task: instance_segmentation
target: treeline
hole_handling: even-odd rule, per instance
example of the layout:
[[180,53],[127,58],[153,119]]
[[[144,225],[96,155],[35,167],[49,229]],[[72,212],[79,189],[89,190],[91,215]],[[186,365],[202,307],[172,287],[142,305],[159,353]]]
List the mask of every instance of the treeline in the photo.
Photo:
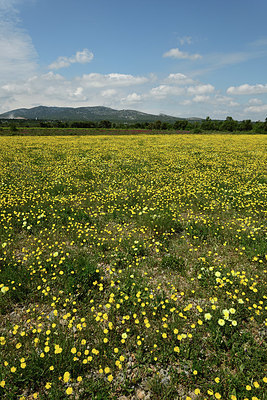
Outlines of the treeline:
[[0,128],[9,128],[10,131],[15,132],[20,128],[66,128],[85,129],[89,128],[112,129],[128,129],[166,131],[184,131],[189,133],[220,132],[226,132],[267,133],[267,118],[263,121],[253,122],[250,120],[237,121],[229,116],[224,120],[212,120],[209,116],[204,120],[198,121],[178,120],[173,123],[163,122],[159,120],[152,122],[138,122],[132,123],[112,122],[108,120],[103,120],[98,122],[90,121],[57,121],[29,120],[0,120]]

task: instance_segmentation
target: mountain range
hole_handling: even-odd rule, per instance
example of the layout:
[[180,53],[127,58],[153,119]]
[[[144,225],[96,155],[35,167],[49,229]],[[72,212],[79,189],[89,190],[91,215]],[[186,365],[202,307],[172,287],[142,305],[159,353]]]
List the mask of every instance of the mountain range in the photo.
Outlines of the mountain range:
[[77,108],[67,107],[55,107],[37,106],[39,107],[28,108],[22,108],[13,110],[0,114],[0,119],[30,119],[47,120],[74,121],[95,121],[108,120],[112,122],[127,122],[131,123],[140,122],[153,122],[157,121],[173,123],[177,120],[181,120],[186,119],[190,121],[200,121],[200,118],[180,118],[162,114],[157,115],[145,113],[133,110],[117,110],[107,107],[100,106],[90,107],[81,107]]

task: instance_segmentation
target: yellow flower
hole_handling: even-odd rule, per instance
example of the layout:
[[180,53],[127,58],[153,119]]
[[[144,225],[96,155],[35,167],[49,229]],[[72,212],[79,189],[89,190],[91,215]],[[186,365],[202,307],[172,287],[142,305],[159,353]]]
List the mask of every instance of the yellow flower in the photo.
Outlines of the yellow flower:
[[13,366],[12,368],[11,366],[11,371],[12,373],[16,372],[17,368]]
[[82,377],[80,376],[78,376],[77,379],[78,382],[81,382],[82,381]]
[[113,378],[114,377],[110,374],[107,379],[108,379],[109,382],[112,382]]
[[219,383],[220,382],[220,378],[218,377],[216,377],[215,380],[216,383]]
[[174,349],[175,352],[180,353],[180,350],[178,346],[175,346]]
[[200,389],[196,388],[198,389],[194,389],[196,390],[194,391],[196,395],[200,394],[200,392],[201,394]]
[[58,345],[55,345],[55,352],[54,350],[55,354],[60,354],[62,352],[62,348]]
[[67,370],[64,374],[63,379],[66,384],[70,379],[70,374]]
[[73,388],[72,387],[68,387],[66,390],[66,394],[69,395],[73,393]]
[[3,380],[1,381],[0,382],[0,387],[4,388],[5,386],[5,381]]
[[220,393],[216,392],[215,395],[216,400],[217,399],[221,399],[221,397]]
[[221,319],[220,320],[219,318],[218,323],[220,326],[224,326],[225,324],[225,320]]
[[77,352],[76,348],[74,346],[71,350],[71,353],[74,354]]
[[249,391],[251,390],[251,386],[250,385],[246,385],[246,390]]
[[45,387],[47,390],[51,388],[51,386],[52,386],[50,382],[47,382],[45,386]]

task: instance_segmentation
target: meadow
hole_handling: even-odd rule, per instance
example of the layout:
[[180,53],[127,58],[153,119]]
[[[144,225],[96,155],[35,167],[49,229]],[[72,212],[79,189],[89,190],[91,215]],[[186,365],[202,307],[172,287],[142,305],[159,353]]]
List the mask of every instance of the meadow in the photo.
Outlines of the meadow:
[[115,399],[176,400],[261,400],[266,399],[266,274],[266,137],[262,135],[185,135],[174,135],[29,137],[25,136],[0,137],[0,398],[6,400]]

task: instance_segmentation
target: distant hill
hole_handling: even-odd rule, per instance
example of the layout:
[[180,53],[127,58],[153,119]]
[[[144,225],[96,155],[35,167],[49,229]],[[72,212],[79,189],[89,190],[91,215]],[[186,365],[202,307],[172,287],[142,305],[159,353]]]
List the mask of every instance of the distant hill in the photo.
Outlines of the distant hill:
[[[157,115],[145,113],[133,110],[116,110],[111,108],[99,106],[91,107],[81,107],[77,108],[65,107],[54,107],[38,106],[30,109],[24,108],[12,110],[6,113],[0,114],[0,119],[28,119],[49,120],[72,121],[95,121],[108,120],[112,122],[127,122],[131,123],[140,122],[154,122],[158,120],[165,122],[173,123],[177,120],[181,120],[185,119],[162,114]],[[190,121],[200,121],[200,118],[185,118]]]

